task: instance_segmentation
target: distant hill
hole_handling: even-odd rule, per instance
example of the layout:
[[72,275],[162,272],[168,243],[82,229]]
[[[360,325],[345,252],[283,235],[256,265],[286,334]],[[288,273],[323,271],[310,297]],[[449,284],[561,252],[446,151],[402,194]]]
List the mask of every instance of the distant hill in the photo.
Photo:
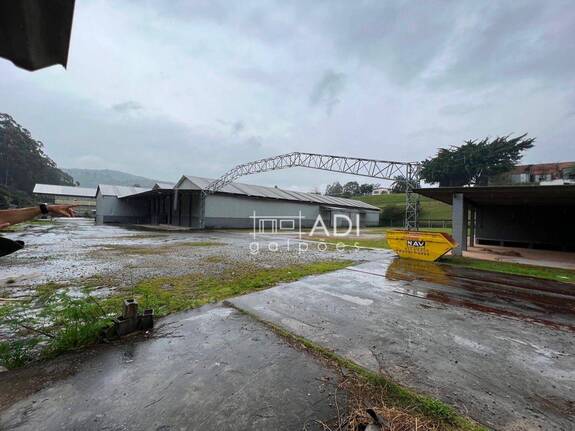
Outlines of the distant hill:
[[142,187],[152,187],[158,180],[135,175],[120,171],[105,169],[84,169],[71,168],[62,170],[74,178],[74,181],[79,182],[80,187],[96,187],[101,184],[129,186],[138,185]]

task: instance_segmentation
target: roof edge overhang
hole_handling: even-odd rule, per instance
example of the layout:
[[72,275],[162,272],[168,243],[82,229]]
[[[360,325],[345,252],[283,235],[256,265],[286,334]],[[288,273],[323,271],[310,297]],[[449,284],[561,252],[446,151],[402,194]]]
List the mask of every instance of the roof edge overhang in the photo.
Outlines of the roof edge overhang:
[[465,200],[478,205],[519,205],[562,206],[564,205],[575,206],[575,185],[519,185],[515,186],[507,185],[499,186],[461,187],[447,187],[425,188],[415,189],[414,191],[419,194],[444,203],[451,205],[454,194],[462,194]]

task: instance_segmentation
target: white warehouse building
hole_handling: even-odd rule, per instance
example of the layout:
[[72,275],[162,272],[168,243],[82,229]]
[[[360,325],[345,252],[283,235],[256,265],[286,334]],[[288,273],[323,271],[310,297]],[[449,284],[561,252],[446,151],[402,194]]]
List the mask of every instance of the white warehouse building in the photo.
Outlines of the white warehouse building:
[[83,216],[93,217],[95,212],[96,202],[96,188],[89,188],[44,184],[39,183],[34,186],[33,192],[39,199],[48,203],[72,205],[76,205],[75,212],[80,215]]
[[[301,216],[301,227],[312,227],[319,214],[328,227],[346,219],[337,215],[349,217],[353,222],[359,221],[360,226],[377,226],[379,222],[379,208],[361,201],[246,184],[233,182],[227,185],[219,191],[205,197],[203,212],[203,228],[249,228],[254,226],[254,215],[259,218],[263,217],[271,223],[281,224],[282,219]],[[159,224],[172,225],[193,228],[202,228],[202,192],[212,180],[206,178],[184,175],[177,184],[157,183],[151,188],[147,188],[99,185],[96,194],[96,223]]]

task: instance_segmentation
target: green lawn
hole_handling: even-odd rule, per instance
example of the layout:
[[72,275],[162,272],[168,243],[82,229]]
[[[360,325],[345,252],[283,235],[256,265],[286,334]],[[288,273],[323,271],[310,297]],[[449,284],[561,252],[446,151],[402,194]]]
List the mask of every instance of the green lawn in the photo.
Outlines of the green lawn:
[[575,283],[575,271],[566,269],[546,267],[507,262],[501,262],[476,259],[464,257],[446,256],[439,261],[441,263],[475,269],[523,276],[527,276],[563,282]]
[[[451,220],[451,206],[427,197],[420,196],[420,219],[423,220],[427,219],[438,220]],[[352,198],[367,203],[382,208],[389,206],[395,206],[402,209],[405,205],[405,194],[401,193],[392,193],[394,194],[371,196],[357,196]]]

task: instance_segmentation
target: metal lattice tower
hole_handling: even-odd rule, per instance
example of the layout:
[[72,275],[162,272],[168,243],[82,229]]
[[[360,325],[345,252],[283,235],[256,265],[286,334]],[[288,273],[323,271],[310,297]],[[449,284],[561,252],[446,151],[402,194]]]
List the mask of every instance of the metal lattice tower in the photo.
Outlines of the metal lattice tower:
[[[412,192],[413,185],[419,186],[419,180],[420,164],[416,162],[399,162],[308,153],[293,152],[290,153],[254,161],[238,165],[219,178],[211,182],[203,192],[202,202],[208,194],[217,192],[240,177],[246,175],[295,167],[303,167],[380,179],[395,181],[398,176],[404,177],[406,184],[406,204],[405,229],[417,229],[418,195]],[[204,218],[202,210],[201,225],[204,226]]]
[[405,228],[409,230],[413,229],[418,230],[418,225],[419,194],[413,192],[413,188],[419,188],[420,184],[420,171],[421,167],[420,164],[408,164],[406,167],[405,181],[406,185],[405,191],[406,197]]

